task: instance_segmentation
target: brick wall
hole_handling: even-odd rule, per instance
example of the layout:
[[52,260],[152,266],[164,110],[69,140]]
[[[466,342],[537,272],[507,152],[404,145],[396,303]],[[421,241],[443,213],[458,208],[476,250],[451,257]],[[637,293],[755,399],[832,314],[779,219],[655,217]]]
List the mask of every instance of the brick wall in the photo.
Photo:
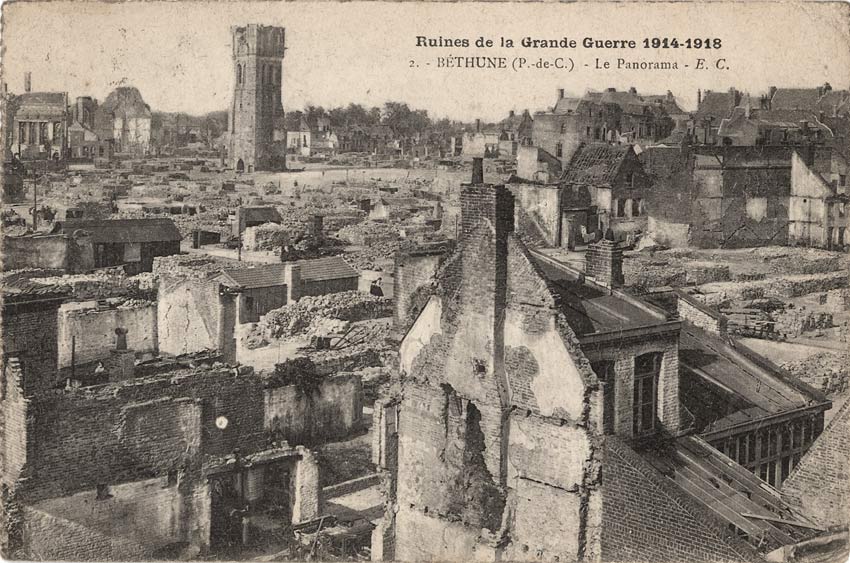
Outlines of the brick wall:
[[718,311],[714,311],[688,295],[682,292],[677,292],[677,312],[681,318],[688,321],[698,327],[709,332],[716,334],[725,334],[727,325],[726,318]]
[[29,395],[56,386],[59,382],[57,371],[57,309],[60,302],[51,301],[25,304],[5,304],[3,308],[2,323],[2,357],[18,357],[23,371],[22,387],[25,394]]
[[719,525],[681,492],[674,483],[661,475],[618,438],[608,437],[605,444],[604,458],[602,462],[602,496],[603,508],[601,537],[602,547],[601,555],[603,561],[749,561],[756,555],[751,547],[737,540],[732,533]]
[[850,426],[850,401],[843,405],[782,485],[781,492],[784,500],[799,507],[803,513],[821,526],[846,526],[850,507]]
[[411,317],[417,312],[415,308],[425,305],[414,301],[414,293],[421,287],[430,283],[437,271],[443,257],[443,253],[397,253],[394,268],[393,294],[394,302],[393,327],[397,335],[402,336],[412,321]]
[[586,349],[585,353],[590,361],[613,360],[616,379],[614,389],[616,414],[614,420],[614,430],[617,435],[628,438],[633,436],[633,393],[635,358],[641,355],[658,351],[662,356],[656,396],[657,405],[656,412],[657,418],[663,428],[674,434],[678,433],[681,423],[679,396],[678,334],[617,341],[601,348]]
[[[29,499],[61,495],[105,483],[126,481],[163,473],[193,461],[193,454],[219,455],[229,453],[238,447],[244,452],[258,449],[264,445],[262,387],[254,376],[234,376],[232,370],[198,371],[182,375],[164,376],[95,388],[48,394],[33,399],[31,406],[34,424],[29,441],[31,451],[28,465],[31,475],[25,486]],[[221,430],[214,421],[220,416],[227,417],[227,427]],[[73,470],[69,469],[68,460],[74,460]]]

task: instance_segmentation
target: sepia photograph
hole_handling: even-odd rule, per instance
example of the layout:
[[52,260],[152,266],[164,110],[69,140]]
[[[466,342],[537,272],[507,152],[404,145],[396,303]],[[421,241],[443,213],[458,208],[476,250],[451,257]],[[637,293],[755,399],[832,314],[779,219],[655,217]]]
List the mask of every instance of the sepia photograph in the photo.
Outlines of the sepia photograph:
[[0,558],[21,561],[494,561],[601,563],[846,563],[850,549],[850,3],[825,1],[459,2],[200,0],[0,0],[0,129],[3,142],[0,302]]

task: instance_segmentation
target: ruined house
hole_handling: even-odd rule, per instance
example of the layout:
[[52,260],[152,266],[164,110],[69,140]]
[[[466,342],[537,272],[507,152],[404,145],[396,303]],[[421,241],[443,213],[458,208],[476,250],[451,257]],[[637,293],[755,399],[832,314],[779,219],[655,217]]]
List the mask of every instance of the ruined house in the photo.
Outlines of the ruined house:
[[269,311],[296,301],[302,297],[358,290],[359,274],[342,257],[332,256],[323,258],[257,266],[253,268],[226,270],[212,280],[222,285],[225,293],[236,296],[237,322],[242,323],[256,322]]
[[103,102],[97,107],[94,118],[95,131],[100,141],[112,141],[115,152],[136,155],[143,155],[149,153],[151,136],[151,113],[150,108],[144,101],[138,89],[130,86],[116,88],[110,93]]
[[233,230],[233,236],[237,237],[242,235],[246,228],[258,226],[267,223],[281,224],[283,220],[276,208],[269,206],[241,206],[236,209],[236,219],[232,226]]
[[773,244],[804,244],[826,248],[830,239],[834,247],[840,247],[838,227],[845,228],[846,214],[842,216],[843,188],[840,183],[846,164],[831,147],[814,144],[796,145],[703,147],[650,147],[639,156],[654,188],[648,192],[648,232],[657,243],[677,247],[690,245],[702,248],[735,248]]
[[128,274],[132,275],[142,272],[152,271],[154,257],[172,255],[180,252],[181,235],[176,225],[170,218],[142,218],[136,219],[79,220],[58,221],[54,225],[53,234],[75,235],[75,233],[89,233],[92,243],[94,268],[117,266],[123,266]]
[[253,372],[250,368],[214,364],[216,354],[136,363],[125,339],[118,339],[111,357],[105,360],[107,380],[74,385],[57,371],[57,311],[67,295],[53,286],[5,285],[2,289],[3,319],[0,391],[0,482],[2,486],[0,541],[4,555],[23,560],[39,558],[75,561],[215,558],[278,537],[280,529],[316,518],[319,510],[319,468],[311,450],[298,445],[345,437],[362,424],[362,385],[353,374],[326,375],[312,392],[285,380]]
[[612,145],[595,143],[581,145],[565,167],[559,183],[565,186],[572,187],[583,187],[589,191],[592,203],[596,208],[598,213],[596,230],[604,231],[610,228],[619,238],[628,239],[646,229],[647,200],[652,187],[651,182],[635,152],[631,145]]
[[715,145],[719,143],[718,131],[722,121],[730,116],[742,99],[742,93],[731,87],[727,92],[719,92],[708,90],[698,92],[698,106],[692,117],[693,127],[693,137],[696,144]]
[[461,187],[462,231],[457,250],[443,260],[428,291],[419,298],[426,303],[403,338],[400,349],[401,393],[397,399],[384,402],[376,409],[377,459],[387,470],[388,510],[373,536],[373,557],[388,560],[750,560],[818,536],[817,527],[801,513],[790,508],[771,487],[691,433],[679,397],[679,318],[616,288],[623,281],[616,244],[606,238],[591,247],[586,276],[528,250],[513,232],[514,199],[505,187],[476,183]]

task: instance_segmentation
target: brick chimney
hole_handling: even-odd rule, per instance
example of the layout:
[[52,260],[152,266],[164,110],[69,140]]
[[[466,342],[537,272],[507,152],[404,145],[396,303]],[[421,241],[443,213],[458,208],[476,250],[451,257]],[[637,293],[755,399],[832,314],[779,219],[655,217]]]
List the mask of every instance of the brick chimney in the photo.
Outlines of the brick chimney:
[[29,71],[25,73],[24,82],[24,91],[29,94],[32,90],[31,71],[30,73]]
[[474,185],[483,184],[483,158],[479,157],[474,157],[472,164],[472,174],[471,183]]
[[483,184],[483,158],[473,158],[472,182],[461,186],[461,238],[469,235],[485,220],[492,224],[496,230],[497,238],[506,240],[507,234],[514,231],[514,198],[510,191],[502,185]]
[[302,282],[301,278],[300,265],[295,262],[289,262],[285,264],[284,273],[284,281],[287,287],[287,304],[288,304],[298,301],[302,295]]
[[698,107],[701,103],[702,99],[702,93],[701,89],[698,89],[698,94],[697,99]]
[[613,233],[609,227],[601,240],[588,246],[586,258],[586,274],[597,282],[609,288],[623,287],[624,283],[623,268],[623,255],[614,239]]
[[480,119],[476,119],[475,123],[476,127],[476,132],[480,132],[481,130],[481,121]]
[[558,94],[558,100],[563,99],[565,96],[565,89],[561,88],[560,88],[557,90]]

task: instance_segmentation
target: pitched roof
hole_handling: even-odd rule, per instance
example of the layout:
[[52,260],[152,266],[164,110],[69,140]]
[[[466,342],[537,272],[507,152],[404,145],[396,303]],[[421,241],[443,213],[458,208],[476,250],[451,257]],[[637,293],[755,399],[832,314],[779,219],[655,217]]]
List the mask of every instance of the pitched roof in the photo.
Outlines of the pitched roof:
[[[225,270],[217,277],[223,284],[242,289],[251,289],[286,285],[285,274],[287,263],[268,264],[250,268]],[[335,256],[297,261],[293,263],[300,267],[300,276],[302,281],[309,282],[316,282],[359,277],[358,272],[351,267],[343,258]]]
[[581,98],[560,98],[557,102],[553,110],[553,113],[558,114],[563,114],[572,113],[576,111],[581,102]]
[[67,109],[66,101],[67,97],[65,93],[59,92],[32,92],[22,94],[16,97],[17,110],[15,112],[15,117],[22,118],[28,116],[62,116],[66,113]]
[[696,436],[684,436],[668,442],[641,449],[638,453],[672,483],[722,524],[731,525],[745,533],[747,541],[764,553],[817,536],[820,531],[813,522],[782,500],[778,492],[749,471],[724,455]]
[[780,88],[775,91],[771,100],[771,108],[776,109],[814,109],[821,95],[818,89],[814,88]]
[[623,162],[632,150],[629,145],[611,145],[603,143],[580,144],[562,175],[561,180],[565,184],[570,182],[591,184],[608,183],[613,182]]
[[694,115],[695,120],[699,120],[712,117],[719,123],[721,119],[729,117],[736,106],[737,102],[735,92],[719,92],[705,91]]
[[81,220],[60,221],[56,223],[52,232],[69,234],[79,230],[87,231],[91,233],[93,243],[131,243],[181,241],[182,237],[174,221],[169,218],[139,218],[137,219]]
[[[759,420],[773,415],[818,403],[827,403],[824,397],[813,390],[805,387],[791,376],[783,373],[781,369],[739,343],[732,346],[719,337],[685,322],[680,333],[679,362],[684,370],[701,378],[703,382],[724,391],[722,402],[726,405],[722,409],[706,404],[703,410],[695,402],[692,406],[686,395],[682,397],[684,402],[702,412],[694,412],[700,433],[711,433]],[[682,391],[686,394],[688,386],[685,378]],[[727,393],[734,393],[734,401],[729,400]],[[701,402],[705,397],[705,393],[701,393]]]

